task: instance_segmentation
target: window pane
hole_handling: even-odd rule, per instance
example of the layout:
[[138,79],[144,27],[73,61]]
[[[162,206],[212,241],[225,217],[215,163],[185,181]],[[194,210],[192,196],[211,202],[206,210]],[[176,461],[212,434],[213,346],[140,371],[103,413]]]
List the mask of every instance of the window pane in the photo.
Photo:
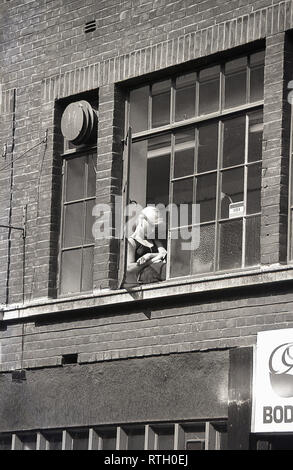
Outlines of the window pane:
[[94,243],[94,237],[92,231],[95,220],[95,219],[92,214],[93,209],[95,205],[96,200],[89,200],[91,201],[86,201],[86,218],[85,237],[84,244],[89,244]]
[[194,274],[210,272],[213,271],[214,254],[215,234],[215,225],[204,225],[200,227],[200,234],[199,247],[195,250],[194,255],[192,267],[192,271]]
[[67,172],[65,201],[71,201],[81,199],[84,197],[85,185],[85,165],[86,157],[77,157],[79,158],[74,158],[66,160]]
[[250,100],[251,102],[261,100],[263,100],[264,96],[264,69],[263,67],[260,67],[256,68],[252,68],[250,74]]
[[170,166],[171,139],[170,135],[165,135],[148,140],[147,167],[146,197],[146,204],[163,204],[167,206],[169,202]]
[[241,267],[242,253],[242,226],[243,224],[242,219],[233,221],[223,222],[220,225],[220,242],[219,265],[219,270],[226,270]]
[[130,161],[129,182],[129,197],[130,201],[134,201],[138,204],[140,204],[143,208],[146,204],[146,190],[147,168],[147,160],[148,142],[149,141],[145,140],[132,144]]
[[177,226],[188,225],[192,223],[192,215],[193,193],[193,179],[191,178],[177,181],[173,182],[173,204],[177,206],[177,215],[175,212],[175,207],[172,214],[172,225],[173,227]]
[[174,426],[163,426],[157,430],[155,429],[156,434],[157,432],[157,437],[158,441],[157,450],[170,450],[174,449]]
[[251,217],[246,219],[246,244],[245,265],[248,266],[252,266],[256,265],[260,263],[260,216],[255,217]]
[[262,112],[257,111],[259,112],[249,113],[249,125],[248,148],[248,161],[250,162],[260,160],[262,159],[262,147],[263,125],[263,117]]
[[0,451],[3,450],[9,450],[11,449],[12,439],[12,435],[9,435],[5,436],[0,436]]
[[243,211],[244,211],[244,171],[243,167],[239,168],[222,172],[222,180],[221,203],[221,218],[231,218],[236,215],[233,211],[233,203],[239,202],[243,202],[242,210],[239,210],[239,216],[244,215]]
[[225,68],[225,108],[229,108],[241,105],[246,103],[246,92],[247,72],[246,68],[247,62],[247,58],[242,58],[227,62]]
[[224,133],[223,156],[223,167],[227,167],[236,165],[244,163],[245,153],[245,116],[229,119],[224,121]]
[[62,253],[61,268],[61,290],[62,294],[73,293],[80,291],[81,267],[82,255],[82,250],[80,249],[65,251]]
[[199,115],[211,113],[217,111],[219,108],[219,101],[220,79],[220,69],[217,65],[217,67],[212,67],[201,71],[199,75]]
[[130,92],[130,115],[129,119],[133,134],[134,133],[139,132],[148,129],[148,115],[149,93],[149,86],[145,86],[140,88],[135,89]]
[[217,178],[217,174],[215,173],[204,175],[204,176],[197,177],[196,188],[196,204],[200,204],[200,222],[205,222],[215,220],[216,206],[216,200]]
[[61,450],[62,448],[62,432],[50,433],[52,432],[48,433],[45,433],[44,435],[48,443],[49,450]]
[[197,172],[199,173],[212,170],[217,168],[218,142],[218,123],[212,123],[210,124],[205,124],[200,126],[198,130],[198,153]]
[[82,291],[87,291],[92,290],[93,286],[93,265],[94,251],[94,247],[88,247],[83,249],[82,262]]
[[174,178],[178,178],[183,176],[190,175],[194,173],[194,153],[195,137],[195,133],[194,129],[176,133],[175,138],[175,144],[174,167]]
[[108,429],[106,430],[101,430],[98,431],[98,435],[102,438],[102,450],[115,450],[116,448],[116,429]]
[[152,87],[152,127],[159,127],[170,123],[170,107],[171,85],[171,80],[155,83]]
[[142,428],[138,428],[130,429],[126,431],[128,436],[128,447],[127,445],[128,450],[143,450],[144,448],[144,436],[145,434],[144,427],[140,427]]
[[83,241],[83,219],[84,203],[82,202],[66,205],[64,208],[64,228],[63,247],[66,248],[82,245]]
[[94,197],[96,194],[96,173],[95,169],[96,161],[96,156],[91,154],[88,158],[88,172],[87,191],[87,197]]
[[187,229],[183,229],[175,230],[171,232],[171,245],[170,268],[170,277],[176,277],[189,275],[191,271],[191,249],[185,249],[190,246],[191,238],[191,228]]
[[84,432],[75,432],[72,434],[73,440],[73,449],[71,450],[88,450],[88,431]]
[[191,118],[191,117],[195,116],[195,107],[196,85],[195,87],[196,79],[196,74],[192,73],[190,74],[181,76],[177,78],[176,83],[176,88],[175,111],[175,121],[179,121]]
[[36,435],[28,435],[26,436],[21,436],[20,438],[23,444],[23,450],[36,450]]
[[260,212],[261,208],[261,179],[262,165],[259,163],[248,167],[247,195],[247,214],[251,214],[255,213]]

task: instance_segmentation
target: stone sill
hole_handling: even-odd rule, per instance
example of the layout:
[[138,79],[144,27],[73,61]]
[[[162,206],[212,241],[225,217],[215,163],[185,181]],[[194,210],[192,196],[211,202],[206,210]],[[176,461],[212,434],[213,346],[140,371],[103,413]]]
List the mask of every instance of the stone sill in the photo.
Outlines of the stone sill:
[[198,277],[179,278],[157,283],[149,284],[133,288],[129,290],[124,289],[95,291],[89,294],[53,299],[39,299],[19,304],[13,304],[6,306],[0,306],[0,320],[6,321],[32,317],[39,317],[45,315],[73,311],[77,311],[81,309],[90,309],[149,300],[176,297],[176,296],[208,292],[259,285],[258,286],[287,281],[293,281],[293,265],[278,265],[264,266],[246,270],[213,274]]

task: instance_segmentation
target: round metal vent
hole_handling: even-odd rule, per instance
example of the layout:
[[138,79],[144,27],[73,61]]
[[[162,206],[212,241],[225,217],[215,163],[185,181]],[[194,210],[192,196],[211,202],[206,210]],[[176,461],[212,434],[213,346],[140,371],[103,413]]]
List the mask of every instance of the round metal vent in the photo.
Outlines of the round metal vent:
[[61,131],[65,139],[69,141],[75,145],[79,145],[87,143],[92,137],[96,126],[96,113],[88,102],[84,100],[81,100],[70,104],[66,107],[63,113],[61,120]]

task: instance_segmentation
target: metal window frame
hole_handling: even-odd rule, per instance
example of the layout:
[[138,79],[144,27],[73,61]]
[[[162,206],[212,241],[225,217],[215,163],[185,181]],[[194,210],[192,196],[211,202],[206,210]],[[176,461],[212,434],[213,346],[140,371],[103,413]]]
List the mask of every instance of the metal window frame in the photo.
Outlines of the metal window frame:
[[[69,150],[62,154],[63,161],[62,168],[62,192],[61,213],[60,234],[59,238],[58,273],[57,283],[58,289],[58,296],[66,297],[81,293],[83,294],[91,291],[86,291],[82,289],[84,258],[84,249],[96,246],[94,242],[88,244],[84,243],[85,239],[86,223],[86,205],[88,201],[96,201],[96,195],[89,197],[87,195],[89,168],[89,161],[90,157],[94,158],[96,149],[96,147],[89,147],[84,149],[78,149]],[[79,291],[68,293],[62,293],[62,256],[64,252],[74,251],[72,250],[81,250],[80,285]],[[83,203],[83,217],[82,221],[83,225],[82,236],[83,243],[79,245],[68,247],[64,247],[65,219],[65,208],[76,203]],[[84,177],[85,179],[84,196],[83,198],[70,201],[66,201],[67,175],[68,161],[77,158],[81,158],[86,156],[86,164],[85,162],[86,169]]]
[[144,450],[158,450],[158,429],[166,427],[172,427],[173,445],[172,450],[185,450],[187,441],[192,439],[186,435],[186,425],[190,428],[202,426],[203,430],[204,436],[200,437],[196,436],[196,429],[194,439],[205,443],[205,450],[221,450],[221,441],[220,437],[221,433],[227,434],[227,418],[218,418],[216,419],[209,419],[193,420],[174,422],[150,422],[103,425],[53,428],[51,429],[39,429],[27,431],[17,431],[0,433],[0,437],[10,437],[11,450],[23,450],[24,442],[22,437],[32,437],[32,441],[35,445],[35,450],[50,450],[50,434],[60,434],[60,444],[61,450],[74,450],[74,440],[76,432],[84,433],[88,441],[87,446],[88,450],[103,450],[103,440],[105,436],[105,432],[109,432],[114,436],[115,442],[113,450],[128,450],[128,437],[130,429],[143,429],[144,439]]

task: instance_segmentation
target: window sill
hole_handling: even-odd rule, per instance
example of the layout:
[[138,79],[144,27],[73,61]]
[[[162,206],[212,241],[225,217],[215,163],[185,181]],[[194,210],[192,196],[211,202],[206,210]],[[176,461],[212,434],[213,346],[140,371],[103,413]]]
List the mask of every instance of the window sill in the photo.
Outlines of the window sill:
[[90,294],[78,294],[78,296],[55,299],[38,299],[22,304],[13,304],[6,306],[0,306],[0,315],[3,321],[32,317],[39,317],[43,315],[87,309],[131,303],[136,301],[151,300],[174,297],[182,295],[211,292],[257,285],[264,285],[281,282],[293,281],[293,264],[287,265],[278,265],[263,266],[235,272],[211,274],[199,277],[178,278],[157,283],[148,284],[130,289],[108,290],[95,291]]

